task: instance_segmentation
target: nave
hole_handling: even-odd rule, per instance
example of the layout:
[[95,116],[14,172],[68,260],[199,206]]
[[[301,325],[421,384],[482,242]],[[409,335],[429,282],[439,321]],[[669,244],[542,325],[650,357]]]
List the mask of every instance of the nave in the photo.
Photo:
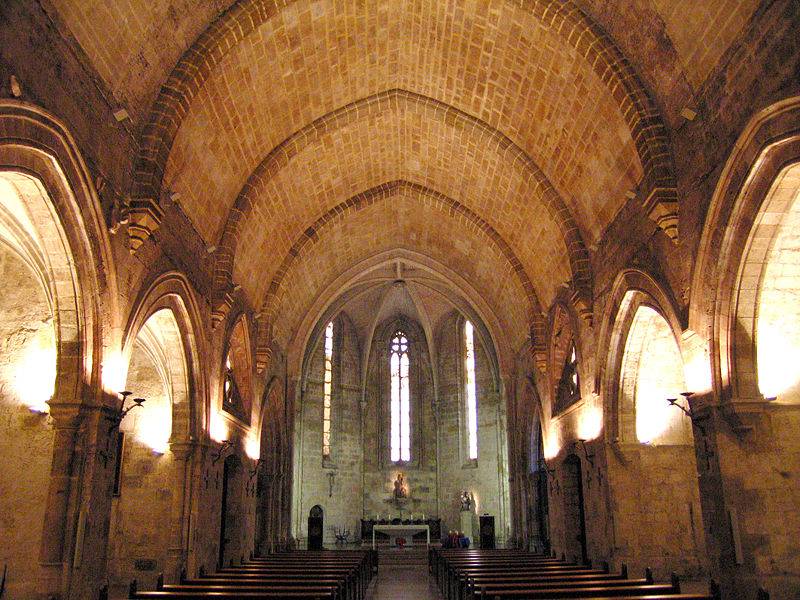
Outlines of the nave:
[[[538,585],[565,584],[563,596],[581,595],[580,581],[599,583],[601,592],[675,591],[708,594],[712,578],[723,600],[798,600],[800,579],[800,1],[781,0],[0,0],[0,595],[3,600],[122,600],[135,580],[138,594],[201,593],[157,586],[252,586],[254,596],[286,593],[358,596],[367,591],[362,569],[372,554],[441,546],[456,574],[508,597],[531,595]],[[370,575],[375,595],[428,594],[433,575],[416,558],[412,569],[393,565]]]

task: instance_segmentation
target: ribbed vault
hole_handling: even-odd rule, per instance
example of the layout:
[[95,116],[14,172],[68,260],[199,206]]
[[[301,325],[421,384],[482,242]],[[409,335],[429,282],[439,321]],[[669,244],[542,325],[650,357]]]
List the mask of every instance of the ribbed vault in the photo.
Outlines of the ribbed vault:
[[381,253],[397,249],[413,250],[446,265],[478,289],[497,318],[513,348],[521,347],[528,335],[528,325],[531,314],[531,301],[513,262],[492,239],[491,232],[463,225],[464,216],[460,211],[447,208],[445,199],[415,187],[397,182],[364,196],[357,210],[334,216],[311,235],[298,240],[291,259],[286,262],[284,272],[274,279],[263,308],[260,326],[266,326],[271,335],[258,335],[263,339],[272,338],[283,347],[292,339],[299,324],[323,290],[350,267]]
[[[158,225],[160,198],[167,194],[177,201],[208,246],[216,246],[214,305],[224,305],[234,284],[241,284],[251,305],[272,310],[302,236],[314,238],[317,224],[340,228],[345,217],[367,195],[391,182],[416,193],[421,204],[436,198],[460,216],[449,234],[456,241],[477,226],[512,265],[523,291],[530,326],[566,281],[577,292],[582,314],[587,314],[593,287],[587,248],[597,242],[625,202],[635,197],[670,237],[677,235],[677,203],[669,137],[658,106],[672,91],[646,89],[637,70],[651,83],[662,81],[652,73],[655,64],[632,65],[602,25],[620,34],[617,21],[592,0],[487,0],[483,2],[424,0],[346,2],[342,0],[169,0],[142,8],[136,0],[123,0],[90,16],[93,1],[52,0],[57,27],[67,26],[115,97],[140,103],[131,111],[141,143],[133,174],[129,233],[134,251]],[[662,20],[673,73],[675,56],[684,61],[686,79],[699,86],[752,13],[753,0],[730,12],[714,0],[686,26],[674,4],[650,0],[625,9]],[[725,31],[712,31],[724,15]],[[162,41],[164,27],[173,35]]]
[[330,210],[339,203],[379,184],[399,179],[411,181],[446,194],[491,225],[520,258],[523,266],[534,276],[536,292],[546,304],[559,284],[573,277],[588,294],[589,281],[588,256],[577,227],[566,206],[543,175],[519,148],[497,133],[460,113],[430,100],[400,91],[369,98],[324,120],[314,122],[271,153],[251,177],[232,211],[221,243],[217,287],[229,278],[232,264],[234,281],[242,284],[256,305],[266,281],[251,276],[274,267],[257,265],[259,256],[284,256],[290,243],[319,217],[319,210]]
[[293,3],[279,11],[273,4],[249,3],[238,4],[216,22],[184,57],[164,87],[143,140],[143,151],[136,174],[135,203],[158,197],[162,175],[170,190],[179,193],[199,230],[210,243],[221,222],[206,206],[228,208],[257,163],[283,140],[313,120],[351,102],[389,89],[402,88],[437,99],[481,120],[503,133],[533,158],[561,194],[572,199],[587,213],[582,219],[594,240],[632,189],[655,187],[662,192],[671,189],[671,160],[659,116],[629,65],[609,40],[583,13],[567,3],[541,0],[535,3],[493,2],[467,6],[438,2],[378,4]]

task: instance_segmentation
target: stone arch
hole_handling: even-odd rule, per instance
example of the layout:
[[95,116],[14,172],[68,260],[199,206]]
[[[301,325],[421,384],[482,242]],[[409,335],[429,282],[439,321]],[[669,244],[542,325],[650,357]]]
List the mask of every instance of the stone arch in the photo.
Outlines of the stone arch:
[[169,374],[173,406],[172,410],[173,422],[172,440],[177,443],[185,442],[191,439],[200,439],[207,429],[209,409],[204,363],[205,349],[202,322],[196,297],[187,278],[178,272],[168,272],[155,277],[140,295],[131,313],[123,344],[123,355],[129,357],[138,334],[154,315],[166,310],[169,316],[158,323],[164,347],[163,354],[168,363],[166,367]]
[[680,348],[680,334],[685,327],[674,298],[649,274],[636,268],[628,268],[619,273],[616,278],[604,310],[599,339],[598,357],[608,357],[597,361],[594,382],[594,391],[604,398],[604,415],[605,427],[612,439],[620,439],[619,377],[622,366],[627,337],[637,309],[641,306],[647,306],[655,310],[668,325]]
[[[251,175],[229,213],[222,236],[215,266],[215,286],[218,295],[224,292],[230,285],[240,228],[257,203],[261,187],[307,146],[329,131],[343,128],[352,122],[382,111],[391,106],[404,103],[423,109],[435,119],[458,122],[463,128],[476,130],[485,138],[508,155],[508,161],[524,165],[529,177],[541,191],[547,213],[558,227],[565,244],[576,288],[587,301],[591,296],[591,265],[581,232],[570,211],[552,184],[527,153],[506,136],[483,121],[440,101],[405,90],[393,89],[348,104],[308,124],[273,149]],[[453,200],[449,202],[460,205],[459,211],[475,222],[474,212]],[[414,185],[407,182],[391,182],[383,185]],[[509,246],[497,233],[492,231],[499,243]],[[488,228],[484,220],[482,228]]]
[[8,100],[0,101],[0,173],[4,179],[24,188],[27,202],[31,203],[29,216],[42,229],[37,235],[42,239],[28,248],[38,247],[36,261],[45,270],[53,309],[56,314],[57,362],[56,398],[85,398],[84,386],[93,386],[100,378],[101,331],[112,324],[117,314],[116,278],[101,207],[88,170],[71,135],[61,122],[37,107]]
[[[699,248],[697,266],[693,274],[690,325],[696,332],[707,326],[709,333],[707,341],[711,357],[711,383],[738,427],[747,427],[751,415],[760,411],[764,401],[758,383],[755,344],[756,313],[764,264],[773,247],[780,223],[790,204],[790,181],[785,178],[795,172],[787,169],[800,161],[800,97],[792,97],[777,103],[755,115],[741,135],[723,170],[710,205]],[[704,312],[713,315],[710,323],[705,321]],[[774,185],[779,179],[787,186]]]
[[[332,314],[337,302],[330,299],[340,294],[342,289],[349,291],[344,293],[348,295],[363,273],[400,260],[429,273],[434,277],[441,278],[450,290],[454,290],[455,294],[466,299],[465,305],[461,307],[466,314],[474,313],[477,319],[486,324],[491,340],[491,344],[498,352],[497,358],[501,375],[511,369],[512,360],[509,356],[510,341],[497,316],[471,283],[452,270],[428,257],[405,249],[396,249],[391,251],[380,253],[358,263],[332,281],[322,290],[297,327],[287,346],[287,366],[289,377],[302,376],[306,355],[305,351],[311,338],[319,333],[316,326],[325,313]],[[269,340],[266,335],[267,326],[259,328],[259,346],[265,348],[269,347]]]
[[[47,404],[52,420],[34,428],[41,440],[27,464],[26,484],[37,491],[26,510],[14,512],[34,536],[21,537],[8,566],[13,572],[30,574],[17,590],[22,596],[55,594],[68,587],[70,574],[64,566],[81,540],[74,538],[74,512],[84,492],[71,490],[74,475],[71,466],[80,437],[76,434],[88,407],[95,407],[109,400],[102,392],[106,382],[101,377],[102,364],[111,358],[103,353],[103,333],[110,331],[117,318],[116,278],[100,204],[88,170],[70,132],[60,121],[38,107],[13,100],[0,100],[0,183],[4,202],[0,217],[4,247],[25,263],[42,294],[42,308],[52,317],[53,345],[53,388],[40,397],[39,409]],[[9,580],[7,589],[16,594],[14,580]],[[11,438],[24,446],[17,430]],[[87,561],[83,566],[93,568]]]
[[[519,260],[508,245],[492,227],[472,211],[458,202],[424,186],[404,181],[393,181],[370,189],[349,199],[325,213],[296,240],[283,260],[270,285],[261,307],[262,323],[268,327],[270,322],[275,318],[274,304],[279,295],[283,279],[294,263],[302,257],[305,248],[318,242],[324,229],[335,226],[349,215],[373,204],[391,199],[398,190],[407,191],[419,197],[420,201],[432,203],[445,212],[454,211],[465,218],[487,237],[488,243],[498,248],[511,266],[527,295],[531,332],[536,344],[542,345],[544,338],[545,324],[541,307],[532,284]],[[266,338],[271,339],[271,332],[265,331]]]
[[[632,134],[645,174],[641,192],[646,210],[674,240],[677,235],[677,200],[674,171],[668,133],[658,109],[635,70],[607,33],[572,1],[564,3],[553,0],[539,0],[525,6],[547,26],[558,32],[590,65],[599,78],[604,82],[620,109]],[[158,206],[165,166],[177,133],[193,99],[229,50],[292,2],[285,3],[274,0],[246,0],[235,4],[212,23],[183,55],[163,85],[141,137],[140,152],[135,162],[132,211],[133,216],[132,243],[141,244],[160,221],[161,212]],[[144,230],[139,230],[138,223],[143,223]]]

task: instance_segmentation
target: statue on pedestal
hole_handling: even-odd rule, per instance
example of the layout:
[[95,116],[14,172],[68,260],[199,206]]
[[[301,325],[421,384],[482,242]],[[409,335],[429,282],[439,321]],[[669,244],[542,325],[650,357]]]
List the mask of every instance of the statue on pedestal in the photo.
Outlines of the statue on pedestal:
[[464,490],[461,494],[460,498],[461,506],[460,510],[463,512],[472,510],[472,500],[470,495],[468,491]]
[[404,476],[401,471],[394,482],[394,499],[407,498],[407,489],[404,480]]

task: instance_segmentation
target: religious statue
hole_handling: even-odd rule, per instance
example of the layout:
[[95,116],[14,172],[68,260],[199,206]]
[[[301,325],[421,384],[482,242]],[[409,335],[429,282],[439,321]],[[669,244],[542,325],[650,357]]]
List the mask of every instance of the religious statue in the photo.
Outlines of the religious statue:
[[461,507],[460,511],[471,511],[472,507],[472,500],[467,490],[463,490],[460,497]]
[[403,473],[398,473],[396,480],[394,482],[394,498],[407,498],[407,489],[404,481],[404,477]]

